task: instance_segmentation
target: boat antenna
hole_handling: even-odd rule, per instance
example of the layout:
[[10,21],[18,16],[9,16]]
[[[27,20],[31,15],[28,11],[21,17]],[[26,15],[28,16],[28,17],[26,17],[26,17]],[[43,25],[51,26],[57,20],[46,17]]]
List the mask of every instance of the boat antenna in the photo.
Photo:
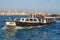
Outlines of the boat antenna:
[[29,18],[30,17],[33,18],[37,16],[34,14],[30,14]]

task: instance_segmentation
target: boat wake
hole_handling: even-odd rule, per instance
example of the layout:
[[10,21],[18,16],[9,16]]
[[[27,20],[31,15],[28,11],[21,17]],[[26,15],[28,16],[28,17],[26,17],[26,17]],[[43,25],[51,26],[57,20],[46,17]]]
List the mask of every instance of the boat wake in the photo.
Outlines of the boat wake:
[[0,29],[7,29],[7,26],[5,26]]
[[[24,27],[20,27],[16,26],[16,27],[12,29],[29,29],[34,28],[41,27],[43,26],[36,26]],[[5,26],[0,29],[8,29],[7,26]]]
[[29,27],[17,27],[14,29],[29,29],[34,28],[41,27],[43,26],[31,26]]
[[60,20],[59,20],[57,21],[56,22],[56,23],[60,23]]

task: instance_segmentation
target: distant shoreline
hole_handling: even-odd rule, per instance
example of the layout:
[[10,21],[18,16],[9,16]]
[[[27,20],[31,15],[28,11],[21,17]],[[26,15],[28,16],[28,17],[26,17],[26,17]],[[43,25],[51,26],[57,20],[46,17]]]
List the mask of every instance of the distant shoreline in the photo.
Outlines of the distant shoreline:
[[39,15],[47,15],[45,14],[49,15],[58,16],[60,16],[60,14],[56,14],[44,13],[36,11],[34,12],[30,12],[26,11],[28,12],[20,11],[0,11],[0,16],[27,16],[32,14]]
[[1,16],[6,15],[6,16],[9,15],[28,15],[36,13],[34,12],[22,12],[10,11],[0,11],[0,16],[3,15]]

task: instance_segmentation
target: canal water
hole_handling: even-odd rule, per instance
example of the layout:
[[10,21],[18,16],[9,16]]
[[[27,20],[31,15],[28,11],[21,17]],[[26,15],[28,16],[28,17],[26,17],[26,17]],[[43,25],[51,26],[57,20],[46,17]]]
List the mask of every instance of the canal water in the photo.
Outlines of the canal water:
[[60,40],[60,22],[57,22],[57,23],[46,26],[38,27],[40,28],[36,27],[38,28],[26,29],[17,29],[10,31],[6,30],[8,29],[3,29],[1,28],[6,27],[6,25],[4,21],[5,20],[11,19],[12,20],[15,18],[28,17],[26,16],[0,16],[0,40]]

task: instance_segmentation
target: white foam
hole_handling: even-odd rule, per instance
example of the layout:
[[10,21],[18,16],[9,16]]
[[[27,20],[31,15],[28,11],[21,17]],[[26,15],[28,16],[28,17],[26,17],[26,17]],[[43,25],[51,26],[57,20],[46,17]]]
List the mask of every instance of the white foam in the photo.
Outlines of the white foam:
[[23,28],[25,27],[18,27],[18,26],[13,29],[31,29],[33,27],[29,27]]
[[7,26],[5,26],[0,29],[7,29]]
[[13,29],[24,29],[21,27],[16,27]]
[[34,28],[41,27],[43,26],[32,26],[24,28],[25,27],[18,27],[18,26],[13,29],[29,29]]
[[[43,26],[36,26],[24,27],[26,28],[19,26],[20,27],[16,26],[15,27],[14,29],[29,29],[34,28],[41,27]],[[0,29],[7,29],[7,26],[5,26]]]
[[56,23],[60,23],[60,20],[59,20],[57,21],[56,22]]

